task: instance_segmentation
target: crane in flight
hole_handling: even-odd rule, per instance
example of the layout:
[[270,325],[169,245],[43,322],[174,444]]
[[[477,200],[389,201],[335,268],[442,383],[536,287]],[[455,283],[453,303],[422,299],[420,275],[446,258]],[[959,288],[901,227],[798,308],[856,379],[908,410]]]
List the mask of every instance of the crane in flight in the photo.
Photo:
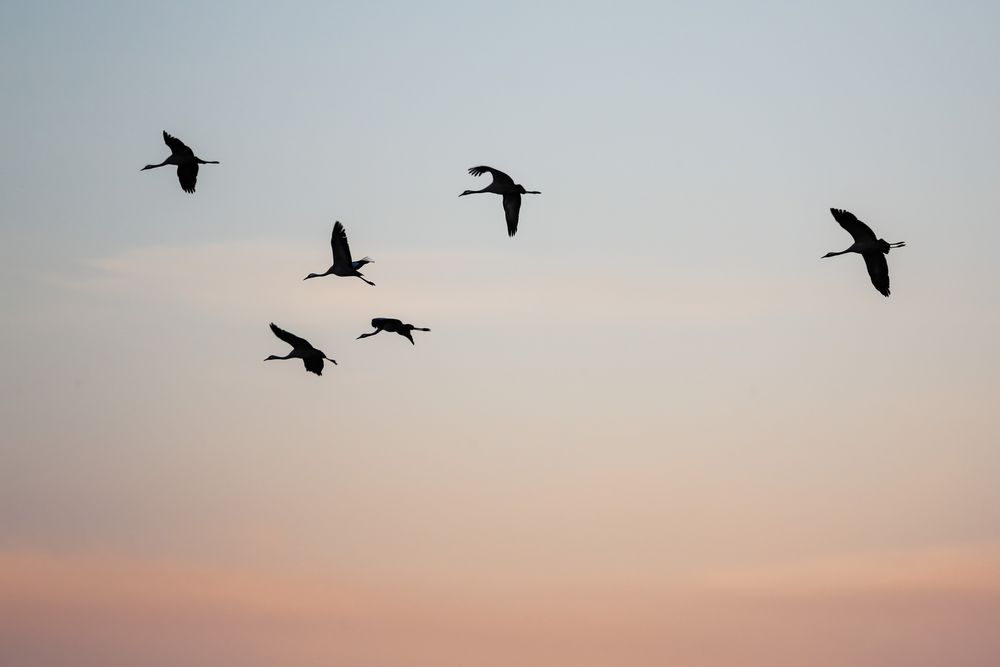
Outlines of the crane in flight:
[[827,253],[823,258],[827,258],[848,253],[860,253],[864,259],[873,287],[887,298],[890,294],[890,282],[887,263],[885,256],[893,248],[905,247],[905,242],[889,243],[882,239],[877,238],[872,229],[853,214],[845,210],[830,208],[831,213],[836,220],[854,239],[854,243],[844,251]]
[[169,165],[177,165],[177,176],[183,190],[188,193],[194,193],[200,164],[219,164],[219,161],[205,161],[194,155],[193,151],[180,140],[163,131],[163,137],[164,141],[171,151],[171,155],[166,158],[162,163],[154,165],[147,165],[140,170],[147,170]]
[[359,269],[369,263],[374,261],[367,256],[359,260],[352,260],[345,229],[338,220],[334,226],[331,238],[331,243],[333,258],[333,264],[326,272],[321,274],[311,273],[302,280],[330,275],[335,275],[345,277],[355,276],[372,286],[376,285],[367,279],[360,273]]
[[468,169],[469,174],[477,177],[487,172],[492,175],[493,181],[486,187],[481,190],[466,190],[458,196],[482,193],[492,193],[502,195],[503,204],[509,237],[513,237],[516,233],[518,225],[522,194],[541,194],[540,191],[527,191],[521,184],[515,184],[511,177],[500,171],[487,166],[479,166]]
[[371,324],[375,329],[375,331],[358,336],[358,339],[376,335],[382,331],[386,331],[396,333],[408,339],[414,346],[415,344],[410,331],[423,331],[430,332],[429,328],[416,327],[411,324],[404,324],[400,319],[390,318],[378,317],[372,319]]
[[281,360],[298,358],[302,360],[307,371],[321,376],[325,360],[329,361],[336,365],[336,361],[326,356],[324,352],[315,348],[306,340],[277,327],[274,323],[270,323],[270,328],[274,335],[292,347],[291,353],[283,357],[271,355],[264,360]]

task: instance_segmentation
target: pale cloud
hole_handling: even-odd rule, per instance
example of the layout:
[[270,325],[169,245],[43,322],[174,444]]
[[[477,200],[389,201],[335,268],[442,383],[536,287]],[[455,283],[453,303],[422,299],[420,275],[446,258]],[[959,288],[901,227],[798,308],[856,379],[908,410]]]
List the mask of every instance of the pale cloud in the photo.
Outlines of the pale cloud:
[[992,544],[975,547],[947,547],[910,551],[897,551],[873,554],[857,554],[818,560],[757,568],[723,569],[704,575],[702,579],[706,586],[726,590],[762,594],[766,593],[808,595],[909,592],[914,593],[958,593],[976,596],[1000,596],[1000,545]]
[[781,566],[738,577],[713,575],[651,587],[613,588],[587,581],[555,586],[537,583],[492,590],[462,588],[461,582],[348,581],[328,573],[279,574],[275,571],[163,561],[140,561],[112,556],[5,552],[0,555],[0,644],[3,658],[19,665],[171,664],[181,654],[188,665],[230,664],[308,666],[326,664],[383,665],[525,665],[577,664],[587,666],[682,664],[696,666],[800,664],[819,665],[986,665],[986,657],[1000,655],[1000,641],[992,630],[1000,620],[1000,590],[997,565],[1000,547],[989,545]]
[[57,273],[50,278],[63,289],[198,309],[220,316],[240,316],[259,312],[264,305],[307,317],[321,311],[324,317],[369,318],[373,305],[438,321],[474,318],[479,321],[531,317],[586,323],[605,321],[631,326],[655,323],[667,325],[709,327],[747,323],[765,315],[806,304],[809,286],[766,274],[750,273],[737,281],[690,268],[604,266],[599,262],[580,258],[511,262],[508,252],[440,253],[391,249],[379,254],[365,273],[379,285],[375,291],[355,279],[331,277],[302,282],[305,273],[325,270],[329,261],[324,245],[293,244],[274,240],[255,240],[185,246],[154,246],[135,248],[87,262],[79,271]]

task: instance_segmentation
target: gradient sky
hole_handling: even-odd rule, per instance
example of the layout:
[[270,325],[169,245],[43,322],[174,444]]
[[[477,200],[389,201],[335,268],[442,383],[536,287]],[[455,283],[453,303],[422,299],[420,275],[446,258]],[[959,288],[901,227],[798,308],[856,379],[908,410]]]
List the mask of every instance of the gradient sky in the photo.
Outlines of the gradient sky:
[[[1000,4],[983,2],[667,3],[71,3],[0,2],[0,307],[0,665],[23,667],[206,666],[552,666],[996,665],[1000,659],[1000,266],[997,262],[1000,158]],[[860,257],[819,258],[851,243],[827,209],[849,208],[888,240],[909,243],[889,257],[893,295],[885,300],[870,285]],[[499,167],[542,195],[525,199],[518,237],[507,239],[499,197],[456,197],[486,184],[465,172],[478,163]],[[373,289],[354,279],[300,280],[327,267],[333,220],[345,222],[355,255],[371,254]],[[270,320],[309,339],[341,363],[319,379],[296,363],[260,363],[288,349],[267,330]],[[193,197],[181,192],[172,169],[138,172],[168,155],[159,132],[175,133],[207,160]],[[430,327],[414,348],[394,335],[354,341],[379,314]]]

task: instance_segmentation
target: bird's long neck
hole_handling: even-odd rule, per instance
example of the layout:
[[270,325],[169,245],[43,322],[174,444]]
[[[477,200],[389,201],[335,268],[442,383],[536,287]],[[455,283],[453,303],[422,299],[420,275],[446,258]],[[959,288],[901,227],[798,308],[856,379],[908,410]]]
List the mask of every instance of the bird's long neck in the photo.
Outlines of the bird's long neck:
[[852,251],[851,248],[849,248],[843,251],[827,253],[824,257],[825,258],[833,257],[836,256],[846,254]]
[[172,156],[165,159],[162,163],[153,165],[154,164],[146,165],[142,170],[154,169],[160,167],[165,166],[170,163]]
[[303,280],[330,275],[334,271],[333,266],[325,272],[321,274],[312,273],[306,276]]
[[285,356],[281,356],[271,355],[264,361],[273,360],[285,360],[292,359],[295,353],[294,349],[292,352]]
[[488,186],[480,190],[466,190],[458,196],[463,196],[471,194],[488,193],[492,192],[490,188],[492,186]]

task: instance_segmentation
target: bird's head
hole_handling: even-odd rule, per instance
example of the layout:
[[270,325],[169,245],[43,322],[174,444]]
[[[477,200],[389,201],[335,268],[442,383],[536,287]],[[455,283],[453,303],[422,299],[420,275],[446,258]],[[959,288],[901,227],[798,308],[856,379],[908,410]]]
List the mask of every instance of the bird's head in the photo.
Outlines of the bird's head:
[[320,275],[319,274],[311,273],[310,274],[306,276],[303,280],[305,280],[313,278],[320,277]]
[[463,196],[467,195],[472,194],[475,192],[471,190],[466,190],[459,195],[460,197]]
[[281,358],[275,355],[270,355],[270,356],[264,359],[264,361],[280,359]]
[[156,165],[151,165],[149,164],[145,166],[140,170],[146,170],[151,169],[156,167]]
[[829,252],[822,257],[823,258],[827,258],[832,257],[837,255],[838,253],[833,252]]

